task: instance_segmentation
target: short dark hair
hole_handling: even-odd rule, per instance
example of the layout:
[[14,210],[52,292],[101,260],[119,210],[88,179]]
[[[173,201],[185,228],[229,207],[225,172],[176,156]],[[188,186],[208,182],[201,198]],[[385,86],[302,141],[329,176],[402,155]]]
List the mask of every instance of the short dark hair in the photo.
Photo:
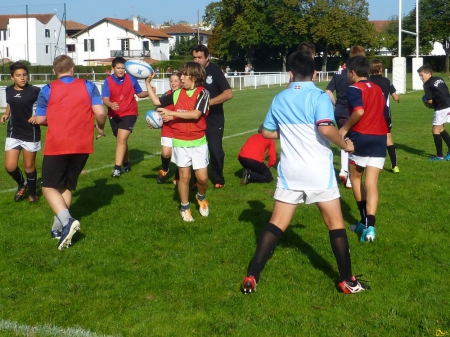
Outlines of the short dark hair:
[[427,65],[424,65],[418,68],[417,71],[418,73],[423,72],[423,73],[432,74],[432,67],[430,65],[426,64]]
[[119,64],[125,64],[126,62],[126,60],[122,57],[115,57],[112,61],[112,66],[114,69],[116,65]]
[[314,61],[311,57],[310,52],[302,50],[303,51],[298,51],[291,54],[288,59],[288,63],[291,71],[293,73],[294,81],[311,81],[315,69],[315,65]]
[[365,56],[355,56],[350,58],[349,58],[346,63],[347,71],[351,72],[351,70],[355,72],[357,76],[362,77],[369,77],[370,66],[369,61]]
[[26,71],[28,75],[28,68],[26,64],[20,61],[18,61],[14,63],[9,67],[11,76],[13,76],[15,71],[19,69],[22,69]]
[[209,49],[204,45],[197,45],[193,47],[192,46],[191,52],[191,56],[195,50],[196,53],[197,52],[202,52],[204,53],[204,57],[207,58],[209,57]]
[[314,59],[315,55],[315,46],[314,44],[310,42],[304,42],[306,41],[302,42],[298,45],[297,51],[306,51],[310,53],[312,58]]

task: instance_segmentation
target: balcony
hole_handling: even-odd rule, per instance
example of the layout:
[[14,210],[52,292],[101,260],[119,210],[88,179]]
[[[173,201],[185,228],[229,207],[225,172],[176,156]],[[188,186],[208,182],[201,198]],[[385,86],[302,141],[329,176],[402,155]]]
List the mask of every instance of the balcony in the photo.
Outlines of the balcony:
[[145,57],[150,58],[151,56],[150,57],[151,54],[149,50],[111,50],[110,52],[110,56],[113,57],[119,57],[117,56],[124,57],[128,57],[132,58],[141,57]]

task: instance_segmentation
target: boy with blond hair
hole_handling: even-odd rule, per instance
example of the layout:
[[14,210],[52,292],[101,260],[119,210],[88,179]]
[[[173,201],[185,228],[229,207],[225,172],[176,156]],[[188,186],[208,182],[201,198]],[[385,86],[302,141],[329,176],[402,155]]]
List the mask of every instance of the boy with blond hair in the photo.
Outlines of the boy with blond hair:
[[[44,155],[42,167],[42,191],[50,207],[55,215],[51,236],[59,241],[57,248],[61,250],[70,246],[72,237],[80,228],[80,222],[72,217],[69,211],[72,200],[72,191],[76,189],[78,179],[93,149],[94,127],[98,130],[98,138],[104,135],[104,127],[106,120],[106,115],[98,89],[93,82],[73,77],[74,63],[68,55],[62,55],[55,58],[53,64],[53,69],[58,79],[43,87],[38,98],[36,112],[36,124],[48,124],[48,129],[43,153]],[[93,125],[96,118],[97,124]]]
[[[189,183],[191,175],[191,166],[194,171],[197,181],[197,188],[196,199],[199,205],[199,213],[206,218],[209,214],[209,204],[206,198],[208,179],[207,167],[209,163],[208,156],[208,146],[205,134],[209,102],[209,92],[201,85],[205,79],[206,73],[204,68],[200,63],[188,62],[182,66],[181,73],[182,88],[174,91],[168,95],[159,98],[150,88],[153,75],[146,80],[146,85],[153,104],[161,107],[157,109],[164,121],[172,121],[173,139],[172,144],[173,148],[172,159],[179,169],[179,175],[178,190],[180,198],[180,214],[185,223],[194,221],[191,213],[189,199]],[[166,109],[167,106],[172,106],[172,110]]]

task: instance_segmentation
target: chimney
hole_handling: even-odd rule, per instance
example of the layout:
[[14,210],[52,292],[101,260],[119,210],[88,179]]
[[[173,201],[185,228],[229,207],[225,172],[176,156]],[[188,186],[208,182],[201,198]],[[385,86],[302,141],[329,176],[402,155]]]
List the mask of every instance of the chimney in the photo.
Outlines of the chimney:
[[139,26],[138,19],[136,16],[133,16],[133,30],[137,31],[139,30]]

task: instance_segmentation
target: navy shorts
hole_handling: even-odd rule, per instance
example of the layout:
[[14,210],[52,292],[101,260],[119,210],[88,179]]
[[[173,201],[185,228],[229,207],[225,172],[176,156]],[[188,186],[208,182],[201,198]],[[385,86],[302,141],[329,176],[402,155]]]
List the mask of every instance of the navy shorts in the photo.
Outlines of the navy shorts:
[[57,189],[63,187],[72,191],[76,189],[78,179],[88,159],[89,154],[68,154],[64,155],[44,155],[42,167],[42,187],[53,188]]
[[116,138],[117,136],[118,129],[121,129],[129,131],[131,133],[137,120],[137,116],[133,115],[129,115],[131,116],[117,117],[110,117],[109,119],[112,130],[113,133]]

